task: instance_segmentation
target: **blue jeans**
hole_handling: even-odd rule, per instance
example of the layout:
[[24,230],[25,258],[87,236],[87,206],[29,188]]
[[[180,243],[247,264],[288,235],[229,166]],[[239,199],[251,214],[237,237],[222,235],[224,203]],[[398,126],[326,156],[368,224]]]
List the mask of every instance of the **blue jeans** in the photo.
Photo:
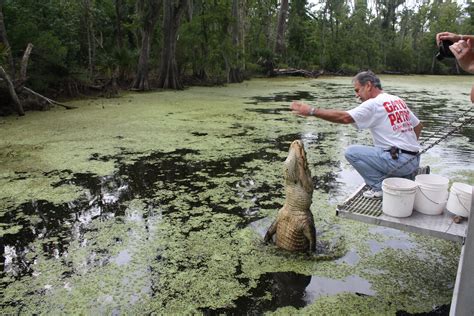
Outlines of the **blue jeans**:
[[[416,157],[410,154],[400,153],[397,160],[392,159],[390,152],[386,152],[382,148],[369,146],[357,145],[352,145],[347,148],[345,152],[345,156],[348,161],[358,172],[364,179],[366,184],[370,186],[373,191],[381,191],[382,182],[385,178],[392,177],[412,178],[413,173],[418,169],[420,157]],[[415,158],[402,167],[398,168],[412,158]]]

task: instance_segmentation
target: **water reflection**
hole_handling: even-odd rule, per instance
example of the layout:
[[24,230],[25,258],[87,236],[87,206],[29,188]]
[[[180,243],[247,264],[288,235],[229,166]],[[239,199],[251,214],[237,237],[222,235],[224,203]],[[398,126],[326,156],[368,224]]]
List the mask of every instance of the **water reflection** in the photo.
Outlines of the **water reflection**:
[[355,249],[351,249],[342,257],[336,260],[337,263],[345,263],[351,265],[349,266],[353,266],[357,265],[360,260],[360,257]]
[[[267,273],[261,276],[257,288],[253,290],[250,297],[244,297],[239,299],[235,302],[236,308],[224,309],[201,309],[205,315],[259,315],[266,311],[274,311],[281,307],[290,306],[297,308],[302,308],[315,302],[319,297],[334,295],[341,293],[353,293],[357,295],[367,295],[371,296],[376,294],[370,282],[356,275],[352,275],[340,280],[333,279],[319,276],[310,276],[293,272],[274,272],[272,273]],[[272,297],[267,297],[269,293]]]
[[305,291],[305,302],[308,304],[313,303],[317,299],[322,296],[326,296],[335,295],[341,293],[354,293],[358,295],[365,295],[372,296],[376,294],[372,287],[371,283],[364,279],[356,275],[352,275],[345,278],[341,280],[336,280],[328,278],[322,277],[315,277],[314,275]]
[[[385,236],[385,240],[381,241],[376,240],[372,239],[365,241],[369,246],[372,256],[388,248],[391,249],[403,250],[408,251],[416,248],[416,243],[412,239],[408,233],[395,229],[379,226],[370,227],[369,231],[374,234],[379,234]],[[423,253],[418,253],[418,257],[422,257]]]
[[314,100],[318,97],[313,92],[309,91],[292,91],[290,92],[286,92],[276,93],[271,96],[257,96],[251,97],[252,101],[246,103],[249,104],[254,104],[256,105],[260,103],[273,102],[283,102],[287,103],[291,102],[295,100],[305,100],[309,101]]

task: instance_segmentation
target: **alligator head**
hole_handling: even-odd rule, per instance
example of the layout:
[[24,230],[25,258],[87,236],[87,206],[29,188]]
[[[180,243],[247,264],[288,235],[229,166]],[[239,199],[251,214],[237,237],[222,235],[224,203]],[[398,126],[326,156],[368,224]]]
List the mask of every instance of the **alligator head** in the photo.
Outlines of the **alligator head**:
[[291,143],[288,156],[284,163],[284,171],[286,195],[287,199],[291,200],[296,199],[303,200],[311,203],[312,193],[314,188],[312,182],[311,173],[309,169],[304,146],[301,140],[296,140]]

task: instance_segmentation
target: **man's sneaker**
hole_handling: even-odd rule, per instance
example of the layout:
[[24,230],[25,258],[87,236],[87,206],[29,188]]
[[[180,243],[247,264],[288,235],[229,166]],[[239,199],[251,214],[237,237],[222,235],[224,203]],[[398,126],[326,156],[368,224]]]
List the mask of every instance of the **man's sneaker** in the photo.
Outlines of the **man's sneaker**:
[[371,189],[364,192],[363,191],[363,196],[366,198],[374,199],[378,199],[382,198],[383,193],[380,189],[380,191],[375,191]]

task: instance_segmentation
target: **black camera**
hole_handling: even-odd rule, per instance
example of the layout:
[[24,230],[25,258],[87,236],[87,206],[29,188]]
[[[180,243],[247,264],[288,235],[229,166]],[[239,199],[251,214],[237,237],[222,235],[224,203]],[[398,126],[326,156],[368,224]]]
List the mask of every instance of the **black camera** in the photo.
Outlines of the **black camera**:
[[452,58],[456,57],[454,55],[449,48],[449,46],[453,45],[453,42],[449,40],[444,40],[442,41],[441,41],[438,47],[438,52],[436,56],[437,60],[441,61],[442,60],[445,58]]

